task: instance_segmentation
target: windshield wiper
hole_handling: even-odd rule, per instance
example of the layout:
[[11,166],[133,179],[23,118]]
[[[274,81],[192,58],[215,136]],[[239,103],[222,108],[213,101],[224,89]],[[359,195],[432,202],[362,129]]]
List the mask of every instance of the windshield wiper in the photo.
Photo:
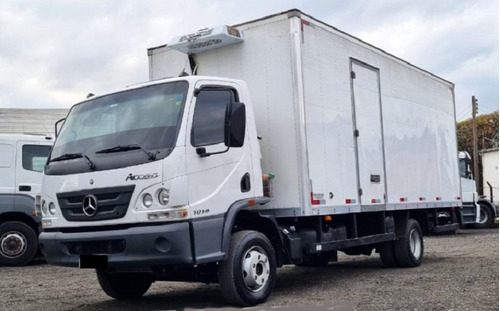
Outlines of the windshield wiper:
[[100,150],[94,153],[97,153],[95,154],[104,153],[109,153],[122,152],[132,150],[137,150],[139,149],[143,151],[148,155],[150,161],[151,160],[156,160],[156,154],[144,148],[137,144],[131,144],[129,145],[120,145],[113,147]]
[[82,158],[86,159],[87,162],[91,170],[93,170],[95,169],[95,165],[90,159],[87,155],[83,155],[82,153],[68,153],[52,159],[50,159],[49,163],[51,162],[55,162],[60,161],[73,159]]

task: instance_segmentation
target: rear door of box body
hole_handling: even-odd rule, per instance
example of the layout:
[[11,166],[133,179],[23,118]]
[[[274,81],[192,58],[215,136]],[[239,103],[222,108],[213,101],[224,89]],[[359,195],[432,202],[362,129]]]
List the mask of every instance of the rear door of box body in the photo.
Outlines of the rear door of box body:
[[357,166],[357,175],[359,190],[359,199],[361,205],[372,205],[385,204],[386,194],[383,135],[381,107],[380,84],[379,70],[356,60],[351,60],[351,86],[353,109],[354,132]]

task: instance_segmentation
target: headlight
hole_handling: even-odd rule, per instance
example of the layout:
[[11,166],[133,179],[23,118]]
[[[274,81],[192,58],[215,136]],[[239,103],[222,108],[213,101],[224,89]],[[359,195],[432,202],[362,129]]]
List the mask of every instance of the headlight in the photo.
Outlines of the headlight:
[[47,215],[48,213],[47,202],[44,200],[42,200],[42,204],[41,208],[42,212],[42,215]]
[[153,196],[152,198],[151,194],[147,193],[143,195],[143,205],[148,208],[152,206],[153,202]]
[[159,203],[162,205],[167,205],[169,202],[170,194],[168,189],[167,189],[164,188],[159,191],[158,196]]
[[56,211],[56,207],[54,203],[52,202],[51,201],[48,207],[49,212],[51,215],[55,215]]

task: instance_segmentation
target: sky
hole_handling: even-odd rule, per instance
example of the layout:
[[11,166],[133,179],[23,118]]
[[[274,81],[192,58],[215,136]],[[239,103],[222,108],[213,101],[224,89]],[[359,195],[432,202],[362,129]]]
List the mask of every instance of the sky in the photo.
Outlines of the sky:
[[478,98],[479,115],[499,110],[499,0],[333,0],[248,0],[244,1],[214,0],[43,0],[0,0],[0,108],[67,108],[84,99],[88,93],[100,94],[149,80],[147,49],[168,43],[173,37],[194,32],[199,29],[225,24],[232,25],[295,8],[417,66],[454,83],[457,121],[471,117],[471,96]]

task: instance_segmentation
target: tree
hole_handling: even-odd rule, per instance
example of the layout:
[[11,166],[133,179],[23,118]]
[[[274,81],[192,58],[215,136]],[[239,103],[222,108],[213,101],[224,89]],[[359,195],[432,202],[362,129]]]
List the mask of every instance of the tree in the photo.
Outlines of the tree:
[[[479,151],[497,148],[499,147],[499,111],[492,112],[494,113],[482,115],[476,117],[477,133],[477,142]],[[473,141],[472,118],[457,123],[457,130],[458,150],[463,151],[467,151],[472,157],[473,153]],[[482,166],[481,157],[479,157],[479,176],[475,176],[476,183],[479,183],[480,194],[482,191]]]

